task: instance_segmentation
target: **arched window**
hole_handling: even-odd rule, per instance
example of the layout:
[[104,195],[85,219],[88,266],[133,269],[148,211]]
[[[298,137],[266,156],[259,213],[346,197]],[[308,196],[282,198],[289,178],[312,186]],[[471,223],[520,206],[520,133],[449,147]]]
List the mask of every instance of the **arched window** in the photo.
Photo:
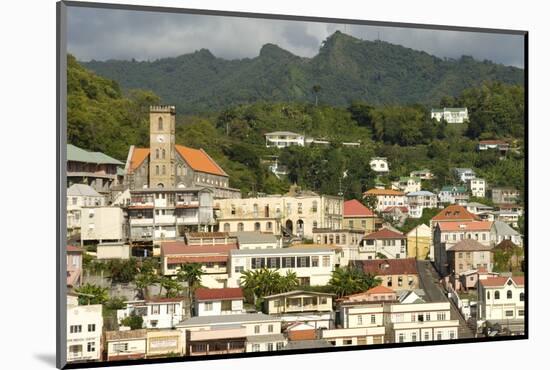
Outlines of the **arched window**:
[[166,173],[166,167],[164,164],[162,167],[162,174],[165,175]]
[[157,159],[161,158],[160,157],[159,152],[160,154],[158,147],[155,151],[156,160]]
[[254,231],[259,231],[261,230],[261,226],[259,222],[255,222],[254,227]]
[[258,204],[253,204],[253,213],[254,217],[258,217],[259,209]]
[[520,293],[519,297],[520,301],[522,301],[523,303],[524,299],[524,293],[522,293],[524,292]]
[[335,238],[336,240],[336,244],[340,244],[340,235],[337,234]]
[[158,122],[158,130],[163,130],[163,122],[162,117],[159,117]]
[[344,233],[342,236],[342,244],[345,244],[346,242],[346,236]]
[[270,221],[266,223],[266,230],[268,231],[272,231],[272,221],[271,223]]
[[244,232],[244,224],[242,223],[238,223],[237,227],[238,231],[242,232],[243,230]]
[[230,225],[229,223],[225,223],[224,226],[224,232],[230,232]]
[[487,300],[491,299],[490,298],[490,291],[487,291]]
[[509,290],[507,292],[507,299],[512,299],[512,292],[513,291]]
[[496,300],[500,299],[500,292],[498,291],[496,291],[494,295],[494,299]]
[[166,150],[164,149],[162,149],[162,159],[165,159],[166,155]]
[[155,174],[158,175],[159,175],[159,167],[157,164],[155,167]]

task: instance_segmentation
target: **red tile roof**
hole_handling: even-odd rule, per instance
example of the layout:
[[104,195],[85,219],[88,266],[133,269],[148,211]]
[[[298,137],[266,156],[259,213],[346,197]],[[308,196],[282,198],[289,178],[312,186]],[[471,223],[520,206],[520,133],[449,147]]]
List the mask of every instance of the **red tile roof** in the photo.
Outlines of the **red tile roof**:
[[407,237],[404,234],[397,232],[384,228],[382,229],[377,231],[369,234],[362,239],[370,240],[391,239],[403,239]]
[[457,205],[450,205],[444,209],[434,217],[433,216],[432,221],[456,221],[460,220],[467,221],[473,221],[478,219],[478,217],[468,211],[464,207]]
[[487,287],[503,287],[507,283],[508,279],[512,279],[513,282],[518,286],[524,286],[524,277],[522,276],[517,276],[513,277],[490,277],[486,279],[482,280],[480,280],[480,284]]
[[445,222],[438,224],[441,231],[488,231],[491,229],[492,223],[491,221],[476,221],[460,222],[453,221],[449,222]]
[[365,293],[370,294],[382,294],[395,293],[395,291],[390,288],[389,288],[381,285],[377,286],[366,291],[368,292]]
[[174,241],[176,242],[165,242],[161,244],[161,251],[164,256],[171,255],[176,255],[211,254],[217,254],[228,255],[230,250],[238,249],[236,243],[228,244],[200,245],[188,245],[184,242]]
[[[180,145],[176,145],[175,149],[193,170],[206,173],[222,176],[228,176],[222,168],[202,149],[195,149]],[[148,148],[134,148],[130,162],[130,170],[133,171],[138,168],[149,155],[151,150]]]
[[199,288],[195,290],[195,299],[198,301],[222,300],[241,299],[245,298],[243,292],[241,288],[225,288],[215,289],[203,288]]
[[71,245],[67,245],[67,252],[80,252],[80,253],[84,252],[84,249],[81,248],[76,246]]
[[373,217],[374,213],[359,201],[355,199],[344,201],[344,205],[343,216],[346,217]]
[[374,188],[369,190],[362,195],[364,196],[371,195],[375,195],[377,196],[382,195],[399,196],[403,196],[406,194],[400,191],[391,189],[378,189]]
[[413,274],[418,274],[415,258],[407,258],[403,259],[384,259],[370,260],[354,261],[356,265],[361,266],[364,272],[377,276],[390,275]]

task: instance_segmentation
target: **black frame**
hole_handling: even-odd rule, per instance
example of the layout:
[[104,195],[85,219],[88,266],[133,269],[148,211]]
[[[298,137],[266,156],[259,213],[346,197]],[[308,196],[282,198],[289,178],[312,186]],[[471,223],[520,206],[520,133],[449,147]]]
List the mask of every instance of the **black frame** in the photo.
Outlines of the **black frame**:
[[[333,352],[343,352],[370,349],[399,348],[425,346],[435,346],[468,343],[479,343],[529,339],[529,256],[528,240],[529,228],[529,180],[528,176],[529,154],[528,105],[529,83],[529,61],[528,44],[529,32],[525,30],[512,30],[394,22],[373,21],[349,19],[301,16],[291,15],[240,12],[153,6],[69,1],[61,1],[56,4],[57,26],[57,64],[56,68],[57,78],[56,121],[57,138],[56,173],[57,178],[56,197],[58,206],[56,216],[57,233],[56,264],[56,301],[57,305],[56,320],[56,367],[60,369],[70,369],[183,362],[240,358]],[[525,293],[527,297],[524,304],[527,313],[524,318],[525,332],[521,335],[501,337],[461,339],[425,342],[360,345],[345,347],[323,348],[214,355],[190,356],[167,358],[144,359],[77,363],[66,364],[66,265],[65,261],[66,249],[66,241],[64,237],[66,230],[66,122],[67,118],[66,85],[66,7],[76,7],[143,11],[167,13],[225,16],[231,17],[302,21],[410,28],[438,30],[519,35],[524,36],[524,89],[525,93],[524,128],[525,165],[524,220],[526,226],[524,231],[525,285]]]

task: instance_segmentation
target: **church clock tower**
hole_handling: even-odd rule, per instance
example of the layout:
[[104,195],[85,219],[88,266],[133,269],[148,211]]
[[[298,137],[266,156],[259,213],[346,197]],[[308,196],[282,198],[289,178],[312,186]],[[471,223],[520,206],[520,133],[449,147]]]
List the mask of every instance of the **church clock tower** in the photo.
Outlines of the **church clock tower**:
[[176,161],[175,146],[175,106],[150,106],[150,144],[149,177],[149,188],[156,188],[163,187],[166,188],[175,187],[175,165]]

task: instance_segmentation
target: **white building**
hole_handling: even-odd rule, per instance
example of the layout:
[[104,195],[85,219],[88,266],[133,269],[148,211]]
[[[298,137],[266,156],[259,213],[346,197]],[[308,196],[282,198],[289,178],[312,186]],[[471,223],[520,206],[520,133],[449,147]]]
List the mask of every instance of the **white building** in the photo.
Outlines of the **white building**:
[[217,289],[201,288],[197,288],[194,293],[194,312],[196,316],[214,316],[232,314],[239,314],[246,313],[243,306],[244,302],[244,295],[241,288],[221,288]]
[[400,177],[399,181],[395,182],[392,183],[392,188],[396,190],[399,190],[405,193],[418,192],[421,190],[421,179],[417,177]]
[[78,299],[74,296],[67,296],[67,362],[78,362],[97,361],[101,359],[101,340],[103,324],[102,305],[78,305]]
[[384,174],[389,172],[389,165],[386,157],[372,157],[369,163],[371,168],[374,172]]
[[105,334],[105,344],[107,355],[107,361],[127,360],[134,359],[141,359],[146,357],[147,347],[147,329],[138,329],[136,330],[112,331],[107,331]]
[[[407,258],[407,238],[404,234],[384,228],[378,231],[371,233],[362,239],[359,249],[360,256],[362,254],[366,256],[366,258],[360,258],[360,260],[373,260],[379,258],[390,258],[392,259]],[[380,257],[381,254],[385,257]]]
[[466,209],[471,213],[477,215],[485,214],[492,211],[493,207],[480,203],[476,202],[470,202],[466,204]]
[[172,328],[184,318],[185,311],[184,304],[185,299],[183,297],[167,298],[158,297],[145,300],[130,301],[126,302],[126,308],[117,310],[117,318],[120,324],[123,319],[132,315],[142,316],[143,320],[143,328],[167,329]]
[[456,177],[463,183],[469,183],[469,181],[476,178],[476,175],[474,171],[470,168],[454,168],[453,170]]
[[101,243],[105,241],[114,242],[123,241],[127,240],[127,220],[121,207],[106,207],[83,207],[81,210],[81,239],[83,242],[92,241],[97,241]]
[[469,195],[467,189],[463,186],[443,186],[438,195],[439,201],[442,203],[449,203],[453,204],[466,205],[469,199]]
[[220,209],[216,213],[220,231],[231,232],[253,231],[271,233],[277,235],[286,234],[311,239],[313,228],[320,228],[341,229],[343,220],[343,201],[341,197],[321,195],[311,192],[300,192],[293,195],[273,195],[262,197],[235,199],[217,199],[214,204]]
[[397,190],[389,189],[378,189],[374,188],[369,190],[363,194],[364,198],[371,195],[376,196],[377,200],[376,211],[380,212],[384,210],[389,207],[407,206],[406,195],[402,192]]
[[122,242],[112,242],[110,243],[103,243],[97,244],[97,250],[96,255],[98,260],[105,259],[129,259],[131,255],[130,245]]
[[436,119],[439,123],[442,119],[449,123],[463,123],[469,119],[468,112],[468,108],[445,108],[441,109],[431,109],[431,118]]
[[100,207],[105,205],[105,197],[99,193],[90,186],[83,184],[72,184],[67,190],[67,226],[68,232],[77,232],[80,228],[81,223],[80,220],[82,207],[93,207],[95,206]]
[[264,135],[266,139],[266,147],[275,147],[280,149],[291,146],[305,146],[305,139],[304,135],[298,134],[293,132],[285,131],[278,131],[274,132],[271,132]]
[[494,323],[498,323],[508,328],[513,332],[524,332],[525,307],[524,276],[517,276],[515,277],[489,277],[483,280],[479,280],[478,289],[478,320]]
[[281,332],[281,319],[260,313],[243,314],[212,316],[201,316],[193,317],[180,323],[176,326],[182,333],[184,340],[184,353],[189,356],[198,355],[219,354],[253,352],[282,350],[288,342]]
[[337,258],[335,252],[332,248],[325,248],[318,247],[314,248],[291,248],[269,249],[243,250],[231,250],[230,255],[228,287],[238,287],[243,271],[265,268],[274,269],[278,269],[280,274],[284,275],[288,271],[295,272],[300,281],[300,285],[326,285],[330,279],[332,271],[336,263]]
[[469,188],[472,195],[473,196],[479,198],[484,198],[486,194],[486,181],[483,179],[479,178],[469,179]]
[[431,180],[434,178],[434,174],[428,169],[423,169],[421,170],[417,170],[410,172],[410,177],[415,177],[419,178],[423,180]]
[[417,191],[415,192],[411,192],[406,194],[407,202],[409,209],[409,217],[414,218],[418,218],[422,217],[423,210],[426,208],[437,208],[437,197],[434,193],[427,191]]
[[282,248],[282,239],[274,235],[275,234],[257,232],[253,231],[249,232],[243,232],[238,232],[230,233],[231,236],[237,238],[239,249],[267,249]]

